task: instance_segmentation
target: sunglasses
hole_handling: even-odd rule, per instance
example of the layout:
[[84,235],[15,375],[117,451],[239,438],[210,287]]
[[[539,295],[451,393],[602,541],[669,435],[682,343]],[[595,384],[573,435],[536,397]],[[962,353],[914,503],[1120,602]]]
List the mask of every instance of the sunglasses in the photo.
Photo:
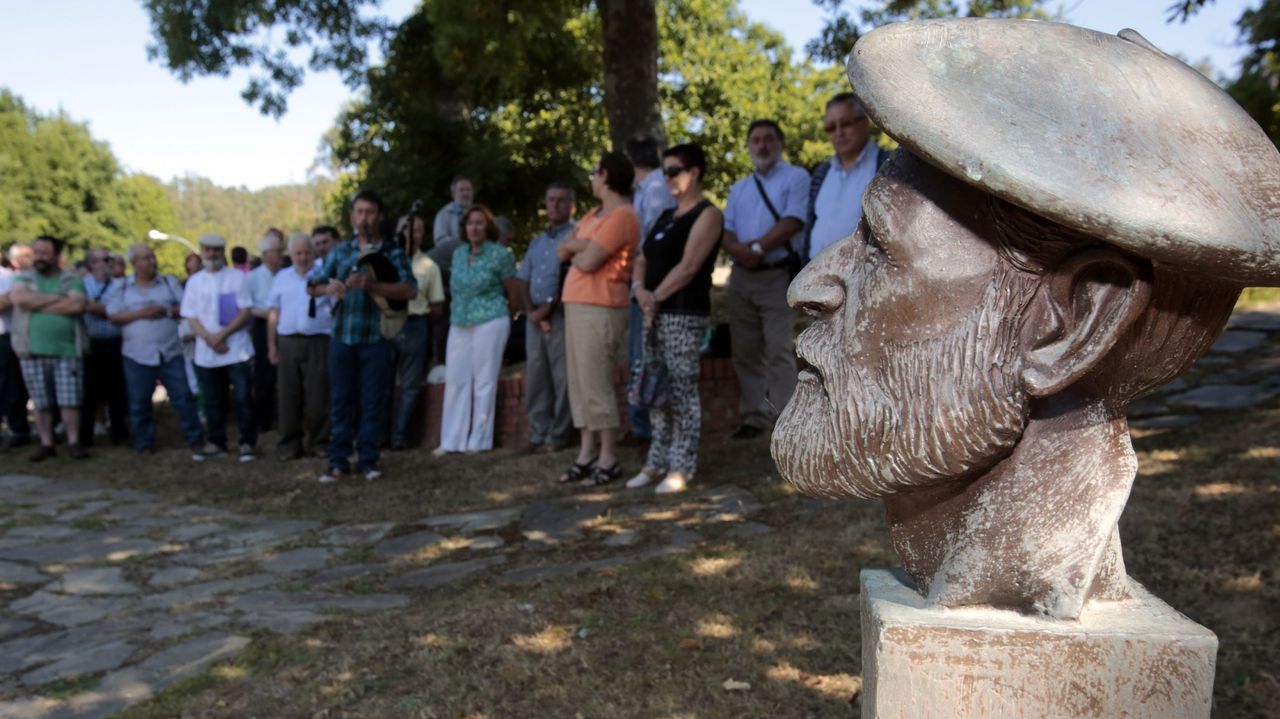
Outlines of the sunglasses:
[[673,178],[687,171],[689,168],[678,165],[672,165],[663,167],[663,174],[668,178]]

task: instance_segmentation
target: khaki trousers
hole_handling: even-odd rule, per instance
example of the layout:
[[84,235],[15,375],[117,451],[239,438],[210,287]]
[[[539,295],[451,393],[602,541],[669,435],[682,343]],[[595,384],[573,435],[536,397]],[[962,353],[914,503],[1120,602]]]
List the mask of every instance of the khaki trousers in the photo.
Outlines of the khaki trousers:
[[566,331],[566,359],[571,413],[575,427],[594,431],[617,428],[621,425],[617,398],[613,383],[614,368],[624,363],[627,337],[628,309],[576,303],[565,303]]
[[769,430],[795,391],[797,372],[793,343],[796,314],[785,302],[790,280],[787,268],[751,271],[735,265],[731,273],[728,286],[728,316],[730,328],[732,361],[740,384],[740,412],[742,424]]

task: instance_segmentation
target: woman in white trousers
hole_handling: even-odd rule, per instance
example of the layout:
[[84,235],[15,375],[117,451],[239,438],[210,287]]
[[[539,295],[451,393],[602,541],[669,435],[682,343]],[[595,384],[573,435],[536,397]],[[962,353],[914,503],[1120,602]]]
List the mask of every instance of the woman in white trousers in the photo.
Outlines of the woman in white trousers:
[[496,393],[503,352],[510,330],[510,312],[515,264],[513,253],[497,243],[498,232],[492,213],[482,205],[473,205],[461,217],[461,234],[467,241],[454,251],[450,276],[450,325],[446,353],[446,379],[440,445],[433,453],[438,456],[450,453],[486,451],[493,448]]

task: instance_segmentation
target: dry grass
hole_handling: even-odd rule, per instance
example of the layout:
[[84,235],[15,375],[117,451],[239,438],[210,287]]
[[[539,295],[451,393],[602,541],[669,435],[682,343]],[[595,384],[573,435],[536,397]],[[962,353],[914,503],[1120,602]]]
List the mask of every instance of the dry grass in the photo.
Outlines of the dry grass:
[[[678,522],[702,533],[708,541],[690,552],[530,586],[509,586],[489,577],[421,594],[406,610],[341,618],[293,637],[260,636],[243,657],[126,712],[126,717],[848,717],[858,710],[849,703],[861,688],[857,568],[893,564],[878,504],[818,504],[794,495],[776,477],[763,440],[739,444],[714,435],[705,441],[703,480],[744,486],[767,506],[757,518],[778,528],[774,533],[746,540],[729,539],[719,526],[699,525],[682,498],[655,502],[651,513],[612,515],[594,531],[657,530]],[[1129,572],[1163,599],[1220,635],[1214,714],[1226,717],[1280,716],[1280,557],[1280,400],[1258,411],[1214,416],[1189,429],[1134,434],[1142,469],[1121,526]],[[106,449],[87,464],[59,460],[38,469],[59,476],[89,476],[158,493],[174,501],[214,504],[241,511],[331,520],[415,520],[431,514],[515,503],[573,492],[550,482],[569,456],[531,457],[502,452],[437,461],[421,451],[389,456],[386,481],[319,487],[311,480],[323,463],[192,466],[183,453],[165,452],[141,466],[131,451]],[[604,556],[583,544],[538,553],[509,546],[512,563],[576,561]],[[30,472],[27,462],[3,457],[0,472]],[[620,508],[643,497],[614,491],[607,496]],[[750,684],[750,690],[726,691],[728,679]]]

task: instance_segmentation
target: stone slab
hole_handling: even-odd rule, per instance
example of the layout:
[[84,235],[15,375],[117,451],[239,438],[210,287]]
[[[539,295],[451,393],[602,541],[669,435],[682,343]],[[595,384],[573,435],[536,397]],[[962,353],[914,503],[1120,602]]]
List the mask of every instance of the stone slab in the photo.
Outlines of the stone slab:
[[26,565],[4,561],[0,561],[0,584],[43,584],[49,580],[48,576]]
[[436,529],[442,528],[453,529],[464,534],[495,531],[503,528],[518,521],[523,511],[523,507],[514,507],[434,516],[420,520],[417,524]]
[[1010,719],[1024,717],[1064,718],[1205,719],[1210,715],[1217,637],[1135,584],[1135,600],[1123,602],[1100,602],[1089,605],[1078,622],[1042,619],[989,608],[940,609],[929,605],[894,571],[867,568],[861,572],[863,671],[863,717],[879,719]]
[[327,565],[333,550],[326,547],[306,547],[280,553],[273,557],[262,562],[262,568],[273,573],[287,574],[317,570]]
[[386,540],[375,547],[374,553],[379,559],[390,560],[407,559],[425,548],[443,541],[446,537],[429,531],[420,531]]
[[1217,353],[1238,353],[1252,349],[1263,343],[1266,339],[1266,334],[1260,331],[1238,330],[1229,330],[1223,332],[1214,342],[1207,351]]
[[731,529],[726,532],[726,536],[734,538],[748,538],[771,533],[774,529],[770,526],[762,523],[754,522],[743,522],[734,525]]
[[502,555],[474,560],[440,564],[389,579],[386,583],[388,587],[400,589],[430,589],[457,581],[492,566],[506,563],[507,559]]
[[256,574],[232,579],[217,580],[185,586],[162,593],[148,596],[141,600],[139,606],[143,609],[158,609],[173,610],[196,605],[211,601],[221,595],[249,591],[277,583],[279,578],[271,574]]
[[1186,392],[1169,397],[1169,405],[1204,410],[1224,410],[1245,408],[1265,402],[1275,396],[1277,392],[1276,388],[1257,385],[1217,385],[1212,384],[1201,386]]
[[545,500],[534,502],[527,506],[522,513],[520,521],[520,530],[531,544],[552,546],[581,539],[586,528],[595,523],[608,511],[608,502],[604,500]]
[[25,686],[36,686],[62,679],[70,679],[86,675],[118,668],[133,654],[135,648],[130,642],[123,640],[113,640],[64,657],[57,661],[26,673],[20,678],[19,683]]
[[23,633],[35,626],[33,622],[2,616],[0,616],[0,639],[5,639],[9,637]]
[[147,539],[122,537],[119,533],[108,532],[64,542],[35,544],[12,548],[0,549],[0,559],[5,559],[37,563],[80,564],[122,561],[137,556],[151,555],[172,550],[172,545]]
[[46,587],[47,590],[74,595],[122,595],[135,594],[140,591],[138,587],[125,579],[123,569],[119,567],[106,567],[104,568],[88,568],[69,571]]
[[309,587],[318,587],[345,583],[353,580],[371,576],[383,570],[384,566],[379,564],[358,564],[356,565],[343,565],[329,568],[299,580],[301,585]]
[[40,590],[26,598],[10,603],[10,609],[21,614],[35,616],[42,621],[63,626],[77,626],[94,622],[130,607],[135,600],[123,597],[85,597],[64,595]]
[[155,572],[148,581],[151,586],[162,589],[172,588],[195,581],[203,574],[201,570],[190,567],[169,567]]
[[326,545],[348,547],[375,544],[385,538],[396,526],[393,522],[345,524],[332,527],[321,532],[320,542]]

